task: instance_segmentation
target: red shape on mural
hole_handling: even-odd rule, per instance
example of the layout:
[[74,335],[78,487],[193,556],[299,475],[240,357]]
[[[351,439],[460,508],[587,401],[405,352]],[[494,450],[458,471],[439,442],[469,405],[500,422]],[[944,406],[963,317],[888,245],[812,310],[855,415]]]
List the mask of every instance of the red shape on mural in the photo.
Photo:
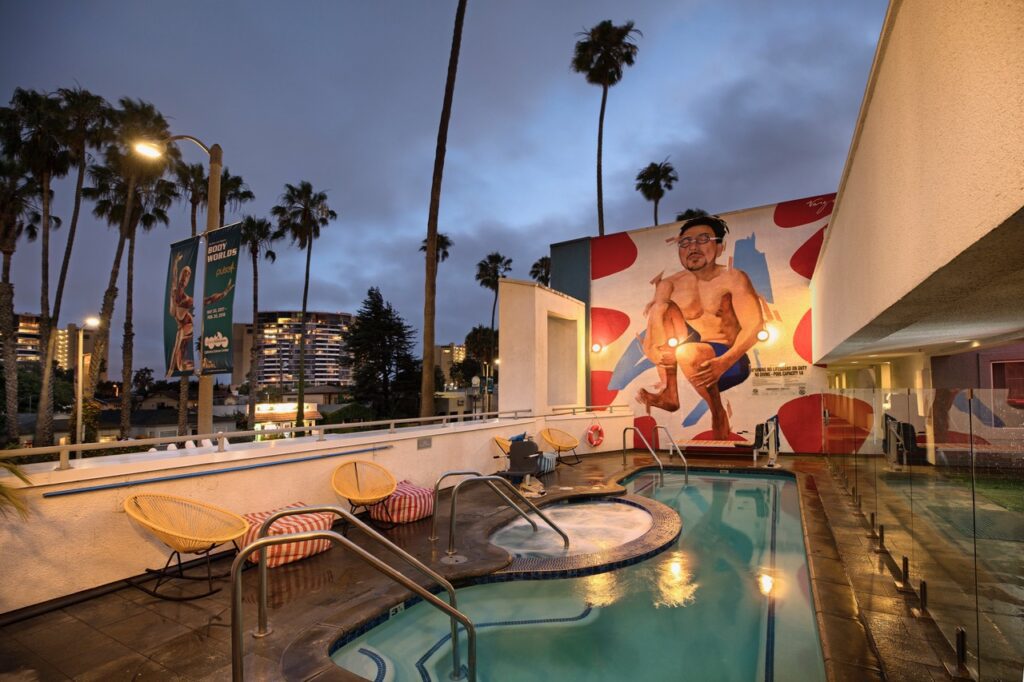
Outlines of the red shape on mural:
[[790,263],[791,268],[798,274],[809,279],[812,277],[823,242],[826,225],[809,238],[807,241],[796,250],[791,258]]
[[633,448],[646,451],[647,447],[637,434],[638,431],[643,436],[653,449],[658,450],[660,446],[656,429],[657,423],[654,417],[648,415],[644,415],[634,418],[634,426],[637,430],[633,435]]
[[612,371],[595,370],[591,372],[591,405],[599,407],[604,407],[610,405],[617,395],[618,391],[609,389],[608,385],[612,375]]
[[780,203],[776,205],[773,218],[776,225],[783,228],[796,227],[810,223],[830,215],[833,209],[835,198],[835,193],[811,197]]
[[[779,426],[791,449],[799,453],[818,453],[849,454],[858,452],[870,434],[873,422],[873,408],[869,403],[852,397],[832,394],[813,394],[793,399],[781,406],[778,411]],[[829,422],[826,427],[823,423],[823,408],[829,411]]]
[[777,412],[779,427],[789,446],[793,452],[802,453],[820,453],[822,449],[822,397],[819,393],[795,398],[782,405]]
[[620,337],[629,328],[630,318],[626,313],[613,309],[594,307],[591,311],[591,340],[603,346],[607,346]]
[[[717,438],[712,430],[708,430],[699,433],[694,436],[692,440],[697,441],[717,441],[722,439]],[[724,440],[732,441],[744,442],[748,440],[745,436],[730,432],[728,438]]]
[[638,252],[635,244],[627,233],[618,233],[602,237],[591,239],[591,279],[594,280],[620,272],[628,268],[636,261]]
[[800,320],[797,325],[793,335],[793,346],[798,355],[808,363],[812,363],[812,311],[809,309]]

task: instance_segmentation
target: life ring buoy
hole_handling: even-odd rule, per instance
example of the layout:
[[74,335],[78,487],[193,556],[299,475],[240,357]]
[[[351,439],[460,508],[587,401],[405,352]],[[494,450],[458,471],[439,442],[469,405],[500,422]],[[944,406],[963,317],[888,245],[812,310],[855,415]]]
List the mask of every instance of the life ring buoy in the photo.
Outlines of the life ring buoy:
[[587,441],[590,445],[595,447],[600,445],[604,439],[604,431],[600,424],[594,423],[587,429]]

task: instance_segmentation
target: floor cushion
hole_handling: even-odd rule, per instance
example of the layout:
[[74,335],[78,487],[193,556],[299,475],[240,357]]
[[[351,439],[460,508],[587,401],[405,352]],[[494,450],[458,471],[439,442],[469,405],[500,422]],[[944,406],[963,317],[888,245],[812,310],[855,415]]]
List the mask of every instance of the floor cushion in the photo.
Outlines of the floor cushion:
[[[317,539],[276,545],[267,548],[268,556],[267,566],[271,568],[299,560],[327,550],[332,546],[329,540]],[[335,516],[330,513],[307,513],[288,516],[276,520],[269,530],[268,535],[272,536],[314,530],[330,530]],[[249,529],[243,539],[243,547],[255,541],[262,523],[274,513],[283,509],[299,508],[307,506],[301,501],[274,510],[255,512],[243,515],[249,523]],[[258,564],[258,553],[248,556],[248,561]]]
[[542,453],[539,454],[541,459],[538,473],[543,474],[548,473],[554,470],[557,464],[557,453]]
[[431,515],[434,510],[433,489],[417,486],[406,479],[397,484],[395,492],[379,504],[370,507],[370,515],[372,519],[380,522],[409,523]]

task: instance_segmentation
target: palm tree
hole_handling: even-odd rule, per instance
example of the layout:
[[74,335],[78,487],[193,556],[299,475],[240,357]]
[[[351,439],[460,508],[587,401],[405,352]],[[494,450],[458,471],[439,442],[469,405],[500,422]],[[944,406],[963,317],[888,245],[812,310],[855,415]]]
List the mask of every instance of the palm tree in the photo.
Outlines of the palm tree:
[[420,417],[433,416],[434,408],[432,397],[434,393],[434,356],[436,309],[436,278],[437,274],[439,239],[437,227],[448,131],[450,121],[467,0],[459,0],[456,10],[452,41],[447,71],[441,115],[439,123],[432,178],[425,247],[424,309],[423,322],[423,347],[421,367]]
[[14,307],[14,290],[10,275],[12,259],[18,242],[22,234],[33,240],[37,233],[37,226],[32,220],[33,209],[32,200],[39,193],[34,181],[18,159],[8,152],[5,139],[3,154],[0,158],[0,251],[3,257],[2,276],[0,283],[0,338],[5,384],[5,439],[17,439],[19,432],[17,415],[18,409],[17,343]]
[[328,207],[326,192],[316,192],[308,181],[302,181],[296,186],[287,183],[279,204],[271,208],[271,215],[277,219],[277,229],[274,235],[275,239],[287,236],[301,249],[306,250],[306,256],[299,343],[299,373],[297,393],[297,426],[301,429],[304,425],[305,354],[306,318],[312,246],[314,241],[320,236],[321,227],[327,226],[338,215]]
[[[199,207],[207,204],[208,177],[203,164],[189,164],[179,161],[174,167],[174,174],[180,198],[189,202],[190,212],[191,235],[193,239],[197,234],[197,219]],[[190,378],[186,375],[181,375],[179,379],[178,418],[178,435],[186,435],[188,431],[188,407]]]
[[[449,252],[453,245],[452,241],[447,234],[438,232],[436,244],[436,255],[439,262],[444,262],[450,256]],[[419,250],[421,252],[426,253],[428,246],[428,241],[425,237]]]
[[[167,121],[153,105],[141,100],[123,98],[119,101],[120,109],[114,113],[116,132],[114,141],[105,148],[103,165],[90,166],[89,173],[93,186],[83,189],[83,196],[95,201],[93,214],[120,228],[113,263],[100,310],[100,324],[95,334],[93,357],[102,358],[106,356],[109,340],[110,325],[117,296],[117,281],[126,244],[131,239],[143,213],[136,205],[140,200],[140,189],[147,194],[150,208],[161,207],[165,197],[174,195],[173,187],[167,187],[170,183],[157,185],[167,167],[177,162],[181,155],[174,146],[169,146],[161,159],[143,159],[131,152],[131,143],[139,139],[165,139],[170,136]],[[85,397],[90,400],[99,379],[101,362],[90,363],[88,380],[85,384]],[[130,344],[129,314],[126,318],[126,341]],[[130,385],[130,376],[124,386]],[[161,220],[155,217],[152,224]]]
[[543,256],[533,263],[529,274],[531,278],[545,286],[550,286],[550,256]]
[[666,192],[672,189],[674,183],[678,181],[678,175],[667,157],[664,162],[658,163],[652,162],[638,172],[636,179],[635,189],[641,193],[646,200],[654,202],[654,225],[658,225],[658,204]]
[[484,288],[491,289],[494,293],[494,301],[492,305],[492,310],[490,327],[492,334],[491,358],[495,358],[495,351],[493,344],[495,325],[495,317],[499,280],[505,277],[511,269],[512,259],[505,257],[498,252],[492,252],[484,259],[477,263],[476,281]]
[[272,263],[276,260],[276,253],[270,248],[277,236],[269,220],[246,216],[241,224],[241,246],[249,251],[252,259],[253,273],[253,338],[248,379],[249,385],[248,416],[248,429],[253,429],[255,422],[255,398],[257,394],[256,371],[259,355],[259,341],[261,337],[258,314],[259,308],[258,301],[259,279],[258,268],[259,258],[261,254]]
[[[67,126],[59,97],[50,94],[16,88],[11,101],[11,110],[20,139],[15,151],[38,182],[41,212],[40,349],[50,349],[51,314],[49,289],[50,227],[55,224],[51,219],[52,181],[67,174],[70,158],[65,142],[64,130]],[[40,390],[34,444],[41,446],[52,445],[52,364],[44,361],[41,372]],[[44,350],[44,360],[49,353]]]
[[581,38],[575,45],[574,54],[571,64],[572,70],[585,75],[586,82],[602,87],[597,149],[597,204],[599,236],[605,233],[603,207],[602,164],[603,130],[608,90],[622,79],[624,67],[633,65],[638,51],[637,45],[631,40],[634,34],[641,35],[634,27],[634,22],[628,21],[620,26],[614,24],[609,20],[604,20],[587,31],[576,35]]
[[242,177],[231,175],[228,169],[224,168],[221,176],[219,213],[221,225],[227,224],[226,215],[226,210],[229,206],[235,211],[244,203],[254,200],[255,196],[244,181]]

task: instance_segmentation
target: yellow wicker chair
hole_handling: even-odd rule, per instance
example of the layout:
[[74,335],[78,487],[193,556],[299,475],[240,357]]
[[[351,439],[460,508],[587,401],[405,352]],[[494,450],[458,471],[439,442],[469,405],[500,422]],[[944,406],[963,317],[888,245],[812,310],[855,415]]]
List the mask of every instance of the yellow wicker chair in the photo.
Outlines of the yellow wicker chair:
[[[212,576],[209,553],[218,546],[230,542],[238,549],[237,540],[247,532],[248,524],[244,518],[230,511],[203,502],[165,494],[137,494],[126,499],[123,506],[129,516],[173,551],[162,569],[146,569],[147,573],[159,575],[156,585],[152,588],[145,587],[138,583],[129,581],[132,585],[153,596],[176,601],[183,601],[205,597],[220,590],[213,589],[213,578],[226,576]],[[208,581],[207,593],[189,596],[175,596],[159,593],[159,588],[164,582],[176,578]],[[205,558],[206,576],[190,576],[185,574],[181,560],[181,554],[194,554]],[[176,558],[176,570],[172,570],[171,565]]]
[[[371,461],[355,460],[341,464],[334,472],[332,478],[332,487],[338,496],[347,500],[353,513],[362,506],[368,513],[372,507],[381,504],[396,491],[397,483],[395,478],[386,468]],[[385,512],[389,518],[390,514],[385,505]],[[388,527],[395,525],[392,521]]]
[[[555,428],[547,428],[540,431],[540,435],[543,440],[555,450],[558,462],[573,465],[579,464],[581,460],[575,449],[581,444],[578,439],[565,431]],[[563,452],[571,452],[575,458],[575,462],[571,462],[562,458]]]
[[506,438],[496,436],[493,440],[500,451],[502,453],[494,458],[509,456],[511,445],[511,440]]

